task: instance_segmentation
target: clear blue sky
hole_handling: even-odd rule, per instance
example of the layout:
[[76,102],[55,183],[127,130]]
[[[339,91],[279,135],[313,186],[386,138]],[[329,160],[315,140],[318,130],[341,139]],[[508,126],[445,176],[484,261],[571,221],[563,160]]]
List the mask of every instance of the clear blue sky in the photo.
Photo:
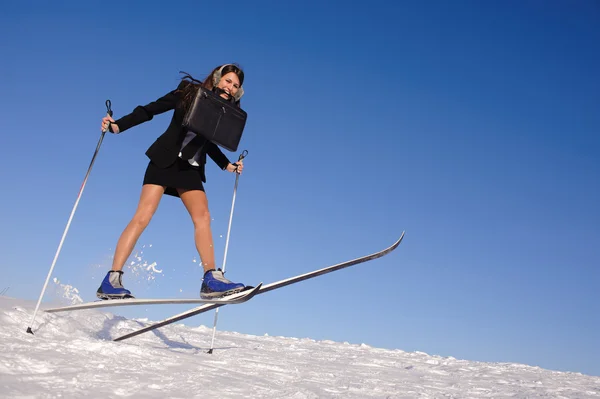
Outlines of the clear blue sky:
[[[237,61],[246,70],[244,108],[250,116],[240,147],[249,151],[244,174],[240,177],[227,264],[228,278],[248,284],[267,283],[373,252],[393,243],[404,229],[407,235],[399,250],[385,258],[257,297],[247,304],[222,308],[218,327],[230,331],[345,341],[474,360],[520,362],[553,369],[600,375],[598,334],[600,327],[600,56],[600,3],[584,1],[372,1],[360,3],[312,2],[139,2],[13,2],[5,4],[0,15],[1,52],[0,79],[1,104],[0,167],[4,187],[0,205],[1,288],[10,287],[9,295],[36,301],[97,143],[105,99],[110,99],[117,118],[175,88],[182,69],[202,79],[215,65]],[[147,161],[144,151],[167,127],[171,112],[118,136],[106,135],[53,275],[78,289],[84,300],[95,300],[95,290],[108,268],[116,240],[135,210]],[[180,200],[166,196],[139,243],[144,261],[157,263],[160,274],[126,272],[125,283],[139,297],[197,297],[202,274],[194,247],[191,222]],[[218,261],[222,259],[235,177],[209,162],[207,189]],[[118,314],[159,320],[189,307],[166,306],[115,309]],[[189,325],[212,325],[212,313],[188,320]],[[44,301],[54,299],[50,288]]]

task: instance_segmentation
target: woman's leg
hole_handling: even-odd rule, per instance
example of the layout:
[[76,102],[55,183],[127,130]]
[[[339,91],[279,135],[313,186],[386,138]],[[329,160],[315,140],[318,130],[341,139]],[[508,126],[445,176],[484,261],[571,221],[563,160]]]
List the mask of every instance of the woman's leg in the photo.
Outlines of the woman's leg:
[[166,187],[158,185],[146,184],[143,185],[137,209],[132,219],[122,233],[118,241],[116,248],[112,266],[112,271],[121,271],[126,261],[131,254],[135,245],[142,233],[148,225],[158,206]]
[[210,215],[208,207],[208,201],[205,193],[200,190],[190,190],[178,189],[178,193],[190,215],[194,226],[194,235],[196,247],[202,262],[202,265],[205,272],[212,269],[216,269],[213,239],[210,224]]
[[204,273],[203,281],[200,294],[202,298],[215,298],[241,291],[244,287],[244,284],[232,282],[224,277],[223,273],[220,269],[216,270],[215,258],[213,240],[210,225],[210,216],[207,198],[204,192],[200,190],[177,190],[191,217],[194,225],[196,246],[202,262]]

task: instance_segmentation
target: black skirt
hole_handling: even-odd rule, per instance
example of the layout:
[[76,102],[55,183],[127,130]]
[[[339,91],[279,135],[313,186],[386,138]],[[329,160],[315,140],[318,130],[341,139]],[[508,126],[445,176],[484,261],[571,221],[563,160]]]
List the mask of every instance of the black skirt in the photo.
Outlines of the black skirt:
[[177,197],[180,197],[176,189],[197,190],[204,191],[202,179],[202,171],[200,167],[191,165],[188,161],[177,158],[177,161],[167,168],[160,168],[150,161],[145,173],[143,184],[152,184],[166,187],[165,194]]

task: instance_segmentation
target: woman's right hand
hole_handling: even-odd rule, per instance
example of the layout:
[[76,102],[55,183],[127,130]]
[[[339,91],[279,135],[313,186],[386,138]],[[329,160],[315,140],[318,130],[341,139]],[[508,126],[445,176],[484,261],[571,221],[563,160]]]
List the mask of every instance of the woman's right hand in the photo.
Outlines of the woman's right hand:
[[102,119],[101,130],[102,131],[109,131],[109,124],[111,125],[112,131],[112,132],[116,134],[120,132],[118,125],[113,122],[115,122],[113,118],[107,115]]

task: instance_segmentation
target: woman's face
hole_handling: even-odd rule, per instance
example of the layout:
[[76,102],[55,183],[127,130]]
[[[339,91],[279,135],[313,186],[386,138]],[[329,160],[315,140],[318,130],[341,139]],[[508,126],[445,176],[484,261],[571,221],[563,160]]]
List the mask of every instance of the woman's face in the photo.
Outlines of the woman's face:
[[229,72],[222,77],[217,86],[219,88],[226,92],[221,94],[221,97],[228,99],[228,93],[232,98],[239,91],[240,87],[240,82],[238,76],[233,72]]

